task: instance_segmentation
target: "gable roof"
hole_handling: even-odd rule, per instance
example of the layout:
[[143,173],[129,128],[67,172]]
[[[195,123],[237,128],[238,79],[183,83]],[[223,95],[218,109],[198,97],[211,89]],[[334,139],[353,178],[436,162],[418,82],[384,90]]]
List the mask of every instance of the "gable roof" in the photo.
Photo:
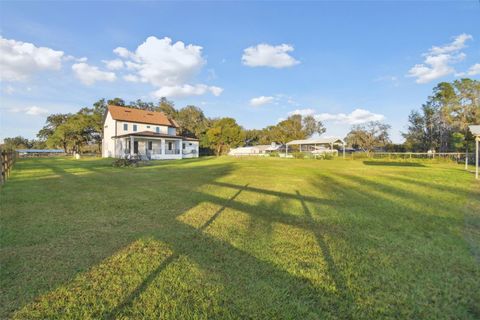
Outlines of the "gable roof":
[[480,136],[480,125],[470,125],[469,128],[473,135],[476,136]]
[[168,118],[163,112],[157,112],[137,109],[125,107],[109,105],[108,110],[114,120],[125,121],[157,125],[160,125],[178,128],[178,124],[172,119]]

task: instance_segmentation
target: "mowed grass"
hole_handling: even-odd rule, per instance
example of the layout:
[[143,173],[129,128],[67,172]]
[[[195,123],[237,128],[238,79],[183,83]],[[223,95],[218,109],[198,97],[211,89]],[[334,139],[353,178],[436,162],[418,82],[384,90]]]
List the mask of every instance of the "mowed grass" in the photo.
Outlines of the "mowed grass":
[[31,319],[369,319],[480,319],[480,184],[457,164],[416,163],[339,160],[326,161],[267,158],[203,158],[192,160],[157,162],[141,168],[112,168],[110,159],[86,159],[78,161],[62,158],[20,160],[16,165],[11,178],[1,190],[1,269],[0,318]]

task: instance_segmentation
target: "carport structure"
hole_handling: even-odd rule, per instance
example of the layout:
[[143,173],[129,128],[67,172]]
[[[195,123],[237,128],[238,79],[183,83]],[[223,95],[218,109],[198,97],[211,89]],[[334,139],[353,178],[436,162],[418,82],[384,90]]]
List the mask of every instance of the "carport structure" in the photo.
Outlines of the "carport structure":
[[302,140],[294,140],[287,143],[286,146],[285,154],[288,155],[288,147],[295,145],[299,146],[300,152],[310,152],[314,153],[319,151],[327,146],[328,150],[333,151],[335,146],[342,146],[343,159],[345,156],[345,142],[341,138],[335,137],[331,137],[329,138],[313,138]]
[[479,153],[480,133],[480,125],[470,125],[469,128],[472,133],[475,137],[476,144],[475,153],[475,175],[476,179],[479,179]]

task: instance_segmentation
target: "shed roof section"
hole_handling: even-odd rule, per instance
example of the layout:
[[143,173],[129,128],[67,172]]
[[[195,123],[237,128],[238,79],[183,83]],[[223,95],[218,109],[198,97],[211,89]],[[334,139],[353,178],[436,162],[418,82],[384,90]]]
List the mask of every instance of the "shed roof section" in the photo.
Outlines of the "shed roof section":
[[318,144],[323,144],[342,143],[343,145],[344,141],[340,138],[336,137],[331,137],[327,138],[313,138],[301,140],[294,140],[287,143],[287,145],[299,145]]

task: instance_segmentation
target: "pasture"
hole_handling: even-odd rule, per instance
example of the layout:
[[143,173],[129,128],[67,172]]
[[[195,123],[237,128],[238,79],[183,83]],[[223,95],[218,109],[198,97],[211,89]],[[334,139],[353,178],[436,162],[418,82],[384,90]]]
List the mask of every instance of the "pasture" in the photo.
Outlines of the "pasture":
[[480,313],[480,184],[460,166],[453,163],[345,160],[303,160],[272,158],[235,158],[221,157],[159,162],[139,168],[112,168],[110,159],[84,159],[77,161],[65,158],[26,159],[17,162],[10,179],[0,190],[1,227],[0,318],[33,319],[140,319],[386,319],[479,319]]

